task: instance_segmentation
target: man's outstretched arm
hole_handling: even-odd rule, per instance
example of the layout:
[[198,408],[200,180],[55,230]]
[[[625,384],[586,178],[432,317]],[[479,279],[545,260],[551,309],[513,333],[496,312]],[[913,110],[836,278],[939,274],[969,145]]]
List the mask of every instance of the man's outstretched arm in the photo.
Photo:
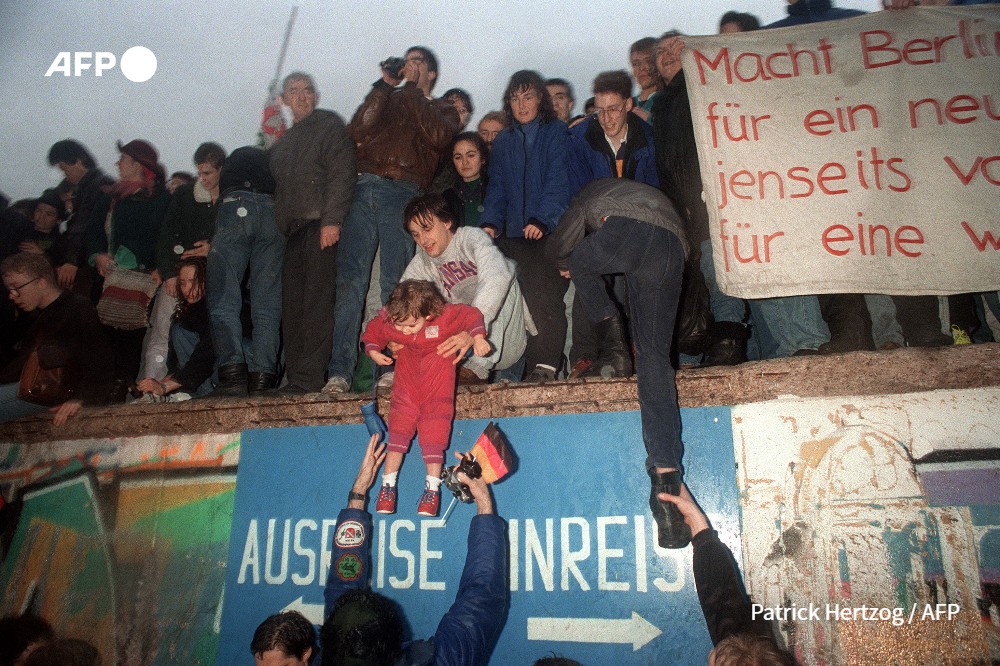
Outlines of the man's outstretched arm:
[[369,441],[358,474],[348,497],[347,507],[340,511],[337,521],[328,577],[324,591],[324,619],[329,616],[337,599],[346,592],[353,589],[361,589],[368,586],[371,566],[372,515],[365,509],[368,493],[374,482],[378,470],[385,458],[385,444],[378,445],[379,436],[375,435]]
[[458,476],[460,481],[468,486],[477,506],[478,515],[473,518],[469,528],[467,557],[455,601],[441,621],[435,634],[436,652],[436,664],[443,665],[467,666],[486,663],[505,623],[509,604],[506,526],[502,518],[495,514],[489,487],[482,479],[471,479],[460,472]]

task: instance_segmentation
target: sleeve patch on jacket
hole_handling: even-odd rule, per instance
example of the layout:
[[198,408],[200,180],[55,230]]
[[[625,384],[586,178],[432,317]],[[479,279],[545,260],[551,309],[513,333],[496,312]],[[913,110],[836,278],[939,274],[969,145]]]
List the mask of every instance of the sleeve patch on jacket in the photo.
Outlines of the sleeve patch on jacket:
[[349,520],[338,525],[335,535],[335,545],[340,548],[353,548],[363,545],[365,541],[365,530],[363,525],[359,521]]
[[363,569],[361,559],[353,553],[344,553],[337,561],[335,570],[338,578],[343,581],[348,582],[357,580],[361,575]]

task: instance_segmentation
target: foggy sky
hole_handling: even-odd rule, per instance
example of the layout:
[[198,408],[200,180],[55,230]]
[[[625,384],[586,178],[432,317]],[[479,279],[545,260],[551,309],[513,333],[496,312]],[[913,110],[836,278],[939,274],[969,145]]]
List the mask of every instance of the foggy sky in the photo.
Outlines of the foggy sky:
[[[287,0],[234,2],[136,2],[101,0],[32,1],[0,0],[0,107],[5,127],[0,136],[0,190],[13,200],[35,196],[58,183],[62,174],[46,162],[47,149],[57,140],[75,137],[87,146],[105,171],[116,177],[116,140],[146,139],[157,148],[167,171],[192,170],[191,156],[199,143],[212,139],[229,150],[255,142],[260,115],[293,2]],[[435,94],[459,85],[471,93],[475,107],[472,124],[487,111],[501,108],[500,96],[510,74],[519,69],[536,69],[546,77],[565,77],[574,85],[579,112],[595,75],[601,71],[628,67],[628,45],[642,36],[656,36],[673,27],[689,34],[714,34],[720,15],[730,9],[755,13],[765,24],[786,16],[782,0],[651,1],[533,2],[516,0],[433,2],[429,1],[339,2],[308,0],[300,3],[283,73],[301,69],[313,74],[320,92],[320,107],[332,109],[348,119],[379,75],[377,62],[417,44],[431,47],[441,63]],[[157,56],[158,68],[151,80],[134,84],[116,68],[97,78],[90,69],[80,77],[44,76],[60,51],[110,51],[118,58],[131,46],[146,46]],[[836,5],[874,11],[877,0],[840,0]]]

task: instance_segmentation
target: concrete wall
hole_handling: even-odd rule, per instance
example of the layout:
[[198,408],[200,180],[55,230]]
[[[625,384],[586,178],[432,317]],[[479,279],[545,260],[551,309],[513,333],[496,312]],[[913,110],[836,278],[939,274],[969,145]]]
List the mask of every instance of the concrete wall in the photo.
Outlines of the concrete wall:
[[[729,541],[744,568],[747,590],[763,611],[782,616],[776,626],[803,663],[987,663],[1000,657],[1000,388],[952,389],[844,397],[776,397],[749,403],[717,389],[732,408],[697,406],[685,409],[685,423],[730,418],[724,439],[689,445],[688,467],[698,468],[697,451],[710,444],[732,452],[732,463],[712,462],[711,474],[721,473],[736,482],[741,527]],[[63,633],[92,640],[111,664],[216,663],[222,631],[222,606],[240,458],[240,433],[186,433],[45,441],[14,428],[0,445],[0,487],[5,497],[0,615],[32,609],[46,617]],[[459,403],[480,400],[495,410],[520,400],[528,411],[553,412],[552,405],[578,404],[582,385],[595,405],[629,410],[628,383],[590,382],[506,394],[485,392],[460,396]],[[665,658],[662,636],[637,649],[625,645],[617,658],[622,663],[704,663],[704,653]],[[600,469],[600,448],[559,421],[567,440],[547,443],[557,454],[591,458]],[[347,399],[333,406],[317,403],[299,407],[327,412],[321,423],[357,422],[357,400]],[[598,654],[586,645],[564,643],[528,645],[540,657],[551,649],[594,665]],[[496,489],[500,512],[509,517],[531,515],[514,490]],[[345,493],[357,463],[356,451],[335,451],[346,479],[322,480]],[[133,414],[126,409],[101,412],[82,428],[120,428],[104,415]],[[857,379],[847,375],[879,370],[867,363],[845,370],[844,386]],[[643,514],[641,497],[634,507],[613,507],[610,513]],[[619,485],[604,483],[608,502],[619,502]],[[780,373],[788,368],[771,364],[739,370]],[[502,640],[522,640],[510,624]],[[516,473],[524,480],[540,472],[525,467]],[[177,413],[160,414],[160,421],[178,423]],[[44,429],[39,421],[17,427]],[[699,623],[696,613],[682,621]],[[522,435],[513,447],[527,446]]]

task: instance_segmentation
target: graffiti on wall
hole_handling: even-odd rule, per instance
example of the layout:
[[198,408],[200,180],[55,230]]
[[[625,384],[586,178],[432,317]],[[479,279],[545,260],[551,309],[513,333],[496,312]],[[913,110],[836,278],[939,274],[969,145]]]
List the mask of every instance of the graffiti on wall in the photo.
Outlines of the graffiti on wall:
[[235,487],[235,466],[240,437],[229,435],[169,440],[148,437],[106,442],[70,442],[14,447],[0,471],[5,493],[18,511],[7,529],[10,544],[4,555],[0,615],[31,611],[49,620],[60,635],[84,638],[99,648],[106,663],[147,665],[184,663],[213,665],[218,648],[219,616]]
[[964,663],[1000,657],[1000,625],[996,616],[997,536],[1000,532],[1000,425],[996,418],[1000,397],[996,390],[948,391],[864,399],[788,399],[736,407],[733,411],[734,444],[739,470],[736,479],[743,495],[743,544],[748,590],[762,613],[771,613],[796,657],[806,663],[936,663],[946,654]]

